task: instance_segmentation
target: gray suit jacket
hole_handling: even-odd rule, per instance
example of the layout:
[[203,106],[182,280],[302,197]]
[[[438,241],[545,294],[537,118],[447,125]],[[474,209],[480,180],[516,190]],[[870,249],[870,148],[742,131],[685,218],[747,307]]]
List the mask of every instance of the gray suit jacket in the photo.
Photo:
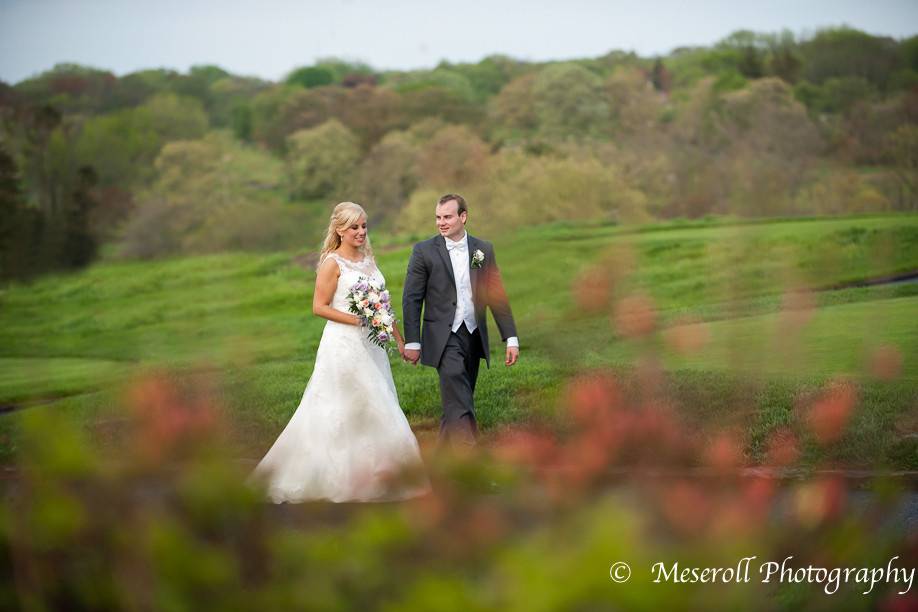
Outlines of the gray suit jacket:
[[[403,318],[405,343],[421,342],[421,363],[434,367],[438,366],[451,331],[457,307],[457,293],[451,261],[443,236],[438,235],[430,239],[415,244],[409,261],[403,294]],[[490,308],[503,340],[518,335],[491,244],[468,234],[470,278],[477,325],[480,332],[484,357],[489,366],[490,358],[485,308]],[[471,268],[471,257],[477,249],[484,253],[484,262],[480,268]],[[423,306],[423,328],[421,323]]]

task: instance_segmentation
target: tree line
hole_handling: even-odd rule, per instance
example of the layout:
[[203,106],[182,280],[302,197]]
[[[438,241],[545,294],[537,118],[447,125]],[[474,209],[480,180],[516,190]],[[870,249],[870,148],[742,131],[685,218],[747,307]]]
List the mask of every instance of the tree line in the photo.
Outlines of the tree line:
[[395,233],[421,234],[430,232],[430,206],[439,192],[462,191],[474,207],[476,227],[485,231],[566,219],[591,219],[623,223],[705,215],[774,216],[910,210],[918,208],[918,37],[898,40],[837,27],[800,39],[789,33],[736,32],[710,47],[679,48],[660,58],[615,51],[598,58],[537,64],[494,55],[476,63],[442,63],[430,70],[378,71],[366,64],[329,59],[295,69],[281,83],[235,75],[217,66],[194,66],[186,74],[157,68],[117,77],[104,70],[66,63],[14,85],[0,82],[0,274],[4,278],[27,278],[46,271],[81,267],[102,254],[143,258],[231,249],[287,248],[314,239],[329,203],[341,199],[357,200],[372,211],[374,225]]

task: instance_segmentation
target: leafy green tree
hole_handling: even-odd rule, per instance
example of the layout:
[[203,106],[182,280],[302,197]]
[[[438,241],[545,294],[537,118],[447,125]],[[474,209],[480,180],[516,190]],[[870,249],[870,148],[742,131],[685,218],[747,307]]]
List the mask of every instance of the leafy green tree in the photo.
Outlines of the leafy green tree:
[[199,138],[205,134],[208,128],[208,118],[201,103],[192,98],[167,93],[154,95],[138,109],[145,116],[151,127],[160,137],[164,141]]
[[349,88],[336,85],[304,89],[286,86],[265,91],[255,97],[251,106],[251,127],[253,138],[277,152],[286,151],[287,137],[297,131],[315,127],[331,119],[337,119],[358,135],[364,148],[368,149],[388,131],[402,127],[406,124],[406,114],[401,106],[399,96],[389,89],[365,84]]
[[[569,157],[533,156],[516,149],[507,148],[493,156],[482,174],[461,189],[469,203],[474,231],[497,232],[504,228],[563,220],[586,219],[626,222],[649,221],[646,211],[646,197],[627,183],[616,169],[602,163],[587,150],[578,149]],[[398,221],[398,225],[402,230],[414,233],[423,233],[433,228],[433,207],[443,190],[421,187],[413,194]]]
[[719,42],[715,48],[725,50],[731,56],[735,69],[747,79],[754,79],[761,78],[765,73],[764,65],[765,61],[765,41],[762,36],[748,30],[741,30],[733,33]]
[[900,49],[905,66],[911,70],[918,71],[918,35],[915,35],[901,41],[900,44]]
[[538,127],[539,123],[534,92],[534,86],[536,79],[536,73],[530,73],[516,78],[510,82],[494,97],[489,101],[489,122],[492,139],[499,142],[505,140],[516,140],[534,133]]
[[[646,196],[625,181],[616,169],[603,163],[587,149],[573,149],[569,157],[531,156],[518,149],[507,148],[492,156],[481,174],[461,189],[470,206],[473,231],[498,232],[506,228],[564,220],[586,219],[614,221],[624,223],[650,221],[646,210]],[[433,207],[443,190],[422,186],[412,194],[396,225],[404,231],[420,235],[433,229]]]
[[244,103],[238,103],[232,110],[231,128],[235,137],[242,141],[252,142],[253,116],[251,105]]
[[672,86],[672,78],[669,72],[660,58],[656,58],[651,73],[651,81],[655,89],[662,92],[669,92]]
[[288,138],[287,155],[287,178],[291,197],[308,199],[329,197],[346,194],[352,183],[356,169],[361,157],[361,153],[359,140],[350,130],[334,118],[316,127],[295,132]]
[[171,93],[155,94],[141,106],[91,118],[82,125],[76,140],[76,154],[80,164],[93,166],[97,172],[100,185],[130,187],[137,182],[149,179],[152,173],[152,164],[164,143],[182,139],[198,139],[206,133],[208,125],[207,117],[200,102],[192,98],[183,98]]
[[[344,90],[343,100],[329,107],[328,112],[351,130],[360,138],[362,146],[366,150],[381,139],[389,131],[405,127],[407,123],[404,111],[401,107],[399,95],[390,89],[367,84],[362,84]],[[340,88],[335,89],[340,92]]]
[[913,36],[899,42],[899,50],[902,60],[902,67],[891,76],[890,83],[890,89],[895,90],[914,90],[918,85],[918,36]]
[[412,193],[419,185],[418,161],[420,154],[420,147],[414,138],[406,132],[394,131],[389,133],[371,149],[362,161],[359,169],[356,190],[358,201],[373,208],[373,225],[387,225],[394,216],[407,204]]
[[365,63],[333,57],[327,57],[316,60],[315,67],[326,70],[332,74],[334,83],[340,84],[347,87],[356,86],[362,84],[376,84],[376,75],[372,67]]
[[789,158],[811,155],[820,149],[821,143],[817,130],[807,115],[804,107],[793,96],[791,88],[782,80],[772,77],[758,80],[741,90],[725,94],[711,100],[710,117],[715,139],[727,146],[750,147],[766,154],[772,153]]
[[470,102],[475,101],[476,97],[474,88],[467,77],[447,64],[443,64],[432,71],[414,71],[394,74],[387,78],[387,84],[398,92],[403,93],[431,88],[438,88],[450,91],[463,100]]
[[38,152],[25,150],[23,159],[30,164],[36,181],[32,185],[33,203],[27,203],[21,188],[21,181],[15,159],[0,147],[0,206],[3,210],[3,219],[0,223],[0,276],[7,278],[24,278],[47,270],[85,266],[95,258],[97,242],[91,227],[91,215],[97,204],[94,190],[96,183],[95,171],[89,166],[78,166],[67,124],[62,122],[49,131]]
[[182,140],[165,144],[155,162],[155,181],[140,195],[138,205],[125,225],[119,251],[122,256],[133,258],[152,258],[185,253],[203,253],[234,249],[255,249],[286,248],[301,241],[304,224],[304,207],[285,202],[283,161],[257,148],[240,144],[226,131],[215,131],[198,140]]
[[41,148],[29,151],[29,155],[24,161],[26,183],[31,195],[41,208],[49,222],[59,222],[65,209],[67,196],[72,189],[76,166],[71,136],[73,128],[71,121],[64,119],[50,131],[45,140],[40,144]]
[[0,118],[2,118],[4,113],[2,112],[6,109],[12,109],[16,107],[19,96],[15,89],[7,83],[0,81]]
[[[251,140],[251,110],[253,98],[260,92],[270,87],[268,82],[255,78],[229,76],[213,82],[210,86],[210,92],[212,103],[209,109],[211,124],[216,128],[232,127],[239,137],[244,140]],[[240,113],[245,113],[248,125],[244,127],[240,125]]]
[[[17,228],[15,241],[26,239],[27,243],[17,245],[12,251],[22,255],[14,267],[22,277],[48,270],[86,265],[94,254],[94,247],[83,249],[89,242],[83,242],[81,248],[76,248],[76,235],[90,237],[88,213],[94,208],[92,189],[92,170],[79,163],[74,141],[75,119],[61,116],[52,106],[24,107],[17,113],[10,141],[12,152],[7,156],[17,161],[6,164],[5,175],[16,177],[16,189],[8,193],[7,200],[14,202],[20,192],[26,205],[22,207],[11,206],[11,224]],[[74,211],[85,212],[82,216]]]
[[671,130],[671,140],[668,146],[671,162],[668,180],[672,181],[672,199],[661,211],[668,216],[698,216],[706,214],[735,214],[759,216],[792,213],[793,195],[808,180],[808,172],[825,145],[820,133],[803,106],[794,99],[789,85],[774,76],[757,80],[740,90],[724,93],[716,92],[711,79],[698,83],[690,96],[678,106]]
[[476,63],[451,64],[443,61],[438,68],[446,69],[465,78],[472,88],[474,99],[478,101],[483,101],[498,93],[511,79],[521,74],[524,69],[523,63],[502,55],[492,55]]
[[850,77],[862,77],[881,90],[885,90],[893,73],[903,65],[903,59],[897,44],[892,38],[876,37],[850,27],[822,30],[809,40],[800,44],[800,51],[804,61],[803,77],[814,83],[821,84],[831,78]]
[[789,85],[780,79],[770,77],[754,81],[748,88],[723,96],[717,115],[717,131],[726,143],[733,178],[728,183],[733,187],[729,207],[733,212],[754,216],[790,213],[790,198],[806,180],[806,171],[824,145],[819,133],[803,106],[794,99]]
[[676,88],[688,87],[706,78],[739,80],[741,84],[746,82],[740,67],[743,61],[743,49],[751,46],[757,52],[762,44],[759,35],[746,31],[740,31],[729,36],[713,47],[701,47],[683,48],[674,50],[667,59],[667,65],[673,74],[673,83]]
[[484,111],[481,106],[471,101],[462,93],[450,87],[437,86],[407,87],[400,93],[401,105],[406,123],[414,123],[426,118],[436,118],[448,123],[475,125],[480,123],[484,115]]
[[601,79],[590,71],[571,63],[551,64],[541,71],[533,84],[533,93],[540,134],[548,140],[561,141],[586,137],[599,136],[608,130],[610,108],[602,86]]
[[395,227],[400,231],[421,235],[430,234],[434,232],[435,212],[436,204],[443,192],[435,188],[422,187],[412,193],[407,203],[400,212],[399,216],[395,221]]
[[664,100],[644,73],[636,69],[623,68],[610,75],[605,84],[606,96],[609,102],[611,127],[617,136],[649,136],[655,132],[664,106]]
[[892,208],[889,199],[867,180],[862,177],[857,171],[847,168],[843,165],[827,164],[813,181],[807,183],[794,197],[794,210],[799,214],[823,215],[832,214],[843,215],[855,213],[875,214],[888,211]]
[[296,131],[315,127],[333,118],[345,108],[349,90],[336,86],[328,86],[305,89],[288,85],[284,85],[260,92],[252,101],[252,128],[254,139],[277,153],[285,153],[288,137]]
[[446,191],[458,191],[462,188],[475,182],[482,174],[486,166],[489,153],[488,145],[466,126],[446,126],[434,134],[432,138],[423,146],[419,159],[419,171],[423,184]]
[[150,97],[158,93],[166,93],[172,91],[172,84],[179,75],[176,71],[164,69],[148,69],[127,74],[117,79],[113,87],[111,108],[113,109],[138,106]]
[[99,181],[103,186],[129,186],[146,179],[151,175],[153,162],[162,144],[162,140],[145,114],[134,109],[125,109],[108,114],[90,118],[82,124],[75,143],[77,156],[81,163],[92,163],[97,168]]
[[803,103],[812,111],[818,113],[846,113],[856,104],[868,101],[877,96],[878,93],[875,86],[862,77],[847,76],[849,77],[833,77],[818,85],[805,81],[798,84],[794,89],[795,97]]
[[908,114],[904,111],[901,99],[877,99],[860,101],[851,105],[844,115],[829,123],[832,151],[837,159],[857,166],[872,165],[893,165],[894,163],[888,144],[890,135],[900,126],[909,124]]
[[[517,151],[500,154],[492,166],[486,192],[481,195],[480,214],[493,229],[503,226],[521,224],[532,224],[571,219],[598,219],[622,222],[648,221],[644,195],[626,184],[615,169],[604,165],[591,155],[587,154],[562,158],[525,156]],[[538,207],[533,206],[533,202],[540,202]]]
[[303,91],[299,88],[286,85],[277,85],[259,92],[253,99],[251,103],[251,132],[254,140],[275,152],[283,152],[286,144],[286,138],[293,130],[288,126],[290,102]]
[[297,86],[305,88],[312,88],[332,84],[335,80],[335,75],[330,69],[319,66],[306,66],[294,70],[285,78],[285,83],[292,86]]
[[218,66],[212,65],[195,65],[190,68],[188,74],[177,74],[171,83],[171,91],[177,95],[198,100],[208,115],[217,101],[211,88],[214,83],[230,76],[228,72]]
[[4,125],[5,130],[10,136],[8,143],[10,153],[16,160],[22,180],[23,193],[27,201],[34,204],[44,211],[50,209],[49,198],[54,187],[49,171],[48,150],[52,135],[62,125],[63,117],[55,107],[48,105],[31,106],[24,105],[14,109],[11,113],[4,113],[5,118]]
[[117,79],[111,72],[76,64],[62,63],[56,65],[50,70],[16,84],[15,89],[34,105],[52,105],[66,113],[88,113],[104,111],[112,106],[112,92]]
[[768,37],[768,43],[769,52],[767,62],[767,73],[780,78],[790,84],[795,84],[800,77],[803,63],[796,41],[792,32],[785,30],[778,34]]
[[902,208],[909,210],[918,209],[918,126],[911,124],[901,126],[889,137],[889,143],[895,166],[895,170],[900,186],[900,199],[903,204]]
[[754,47],[749,46],[742,49],[741,55],[738,67],[739,71],[744,77],[752,79],[761,78],[765,73],[764,64],[761,51]]
[[205,84],[207,89],[215,82],[222,80],[231,76],[225,69],[215,65],[192,65],[189,70],[189,77],[190,77]]
[[23,196],[20,184],[20,180],[14,159],[7,151],[0,147],[0,279],[26,278],[34,272],[37,265],[38,235],[42,215],[36,208],[28,207]]
[[64,265],[73,268],[79,268],[89,264],[95,258],[98,245],[90,227],[90,217],[97,204],[93,191],[97,182],[97,175],[91,166],[83,166],[78,171],[78,180],[68,207],[62,257]]

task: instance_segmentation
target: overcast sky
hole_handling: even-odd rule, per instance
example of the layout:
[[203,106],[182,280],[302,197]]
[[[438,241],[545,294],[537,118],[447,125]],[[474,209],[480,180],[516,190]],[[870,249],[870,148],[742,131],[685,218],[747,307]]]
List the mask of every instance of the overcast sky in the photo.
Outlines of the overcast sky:
[[324,0],[269,0],[243,2],[238,0],[0,0],[0,79],[12,84],[65,61],[112,70],[117,75],[145,68],[166,67],[184,71],[194,64],[213,63],[237,74],[277,80],[292,69],[328,55],[362,60],[379,69],[433,67],[441,60],[475,61],[497,52],[529,61],[599,56],[613,49],[632,50],[642,55],[664,54],[676,46],[711,44],[739,28],[771,33],[786,28],[799,35],[826,26],[849,25],[872,33],[901,38],[918,33],[918,0],[695,0],[489,0]]

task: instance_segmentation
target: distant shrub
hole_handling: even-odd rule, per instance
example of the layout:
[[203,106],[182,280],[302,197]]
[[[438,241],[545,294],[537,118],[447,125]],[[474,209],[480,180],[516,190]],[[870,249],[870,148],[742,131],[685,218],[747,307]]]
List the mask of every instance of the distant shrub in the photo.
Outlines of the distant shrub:
[[359,143],[355,135],[337,120],[332,119],[314,128],[297,131],[288,138],[287,169],[287,179],[291,196],[295,198],[313,198],[332,197],[338,195],[344,197],[351,186],[361,154]]

